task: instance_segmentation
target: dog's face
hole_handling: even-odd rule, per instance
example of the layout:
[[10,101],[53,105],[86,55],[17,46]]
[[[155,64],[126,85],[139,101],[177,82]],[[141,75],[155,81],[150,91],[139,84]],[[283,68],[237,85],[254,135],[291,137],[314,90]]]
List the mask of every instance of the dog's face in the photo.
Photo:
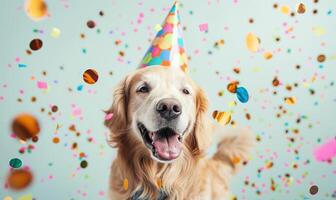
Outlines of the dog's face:
[[132,83],[129,92],[129,105],[128,110],[132,123],[133,132],[142,140],[144,144],[151,152],[153,158],[159,161],[164,162],[171,161],[177,158],[181,154],[183,138],[190,130],[195,121],[196,108],[195,101],[195,92],[192,84],[185,74],[180,70],[162,67],[155,67],[146,69],[132,77]]
[[114,97],[114,102],[110,111],[114,113],[111,125],[107,121],[107,126],[111,128],[112,134],[119,131],[123,128],[128,128],[127,134],[133,134],[136,139],[142,143],[144,148],[147,148],[150,153],[152,158],[160,162],[171,162],[180,156],[184,143],[184,138],[189,134],[194,131],[197,118],[199,112],[205,110],[201,104],[199,99],[206,101],[203,93],[200,94],[200,90],[186,74],[178,69],[156,66],[158,67],[150,67],[139,70],[128,76],[119,86],[115,92]]

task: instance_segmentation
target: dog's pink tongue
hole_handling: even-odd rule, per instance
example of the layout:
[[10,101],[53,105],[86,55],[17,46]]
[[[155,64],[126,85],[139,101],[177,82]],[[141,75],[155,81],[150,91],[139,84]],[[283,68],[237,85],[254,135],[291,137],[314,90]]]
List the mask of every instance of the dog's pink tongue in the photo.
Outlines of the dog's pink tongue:
[[158,139],[153,142],[153,144],[159,157],[166,160],[170,160],[174,159],[178,157],[181,151],[181,144],[179,140],[178,139],[178,135],[172,135],[174,136],[165,137]]

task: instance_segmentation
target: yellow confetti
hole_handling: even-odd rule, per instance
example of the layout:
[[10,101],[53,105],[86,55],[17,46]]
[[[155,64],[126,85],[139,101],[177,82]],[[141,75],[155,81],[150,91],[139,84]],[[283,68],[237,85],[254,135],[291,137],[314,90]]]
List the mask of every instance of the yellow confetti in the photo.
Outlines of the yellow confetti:
[[246,43],[248,50],[252,51],[250,52],[254,52],[258,51],[260,42],[259,41],[258,37],[251,33],[249,33],[246,37]]
[[283,5],[281,8],[281,12],[284,14],[288,15],[290,12],[290,8],[287,6]]
[[267,60],[271,59],[273,56],[271,52],[265,52],[264,54],[264,58]]
[[27,0],[26,3],[26,9],[27,15],[31,17],[31,18],[35,20],[39,20],[46,16],[47,14],[47,5],[44,0]]
[[3,200],[13,200],[12,197],[8,196],[6,196],[6,198],[5,196]]
[[53,28],[51,32],[51,36],[54,38],[58,38],[60,36],[61,32],[58,28]]
[[233,164],[237,164],[241,162],[241,159],[238,157],[233,157],[231,160]]
[[123,186],[124,190],[127,190],[129,185],[128,180],[126,177],[123,181]]
[[285,97],[285,102],[289,105],[293,105],[297,103],[297,101],[296,97],[292,96],[294,97]]
[[26,194],[28,195],[24,195],[18,198],[18,200],[32,200],[33,198],[31,194]]
[[312,31],[316,36],[320,36],[325,35],[327,31],[326,30],[324,27],[314,27],[313,26]]
[[215,121],[216,121],[220,124],[223,125],[227,125],[231,120],[231,115],[227,112],[220,112],[216,110],[212,113],[214,114],[212,115]]

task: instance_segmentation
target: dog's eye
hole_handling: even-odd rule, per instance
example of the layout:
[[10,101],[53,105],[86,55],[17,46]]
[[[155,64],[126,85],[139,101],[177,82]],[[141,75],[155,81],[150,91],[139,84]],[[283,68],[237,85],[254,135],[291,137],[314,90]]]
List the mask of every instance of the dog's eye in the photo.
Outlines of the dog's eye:
[[148,93],[149,91],[149,87],[146,85],[141,86],[140,88],[138,88],[137,92],[144,93]]
[[189,90],[187,89],[183,89],[183,91],[182,89],[183,93],[188,95],[189,94],[190,94]]

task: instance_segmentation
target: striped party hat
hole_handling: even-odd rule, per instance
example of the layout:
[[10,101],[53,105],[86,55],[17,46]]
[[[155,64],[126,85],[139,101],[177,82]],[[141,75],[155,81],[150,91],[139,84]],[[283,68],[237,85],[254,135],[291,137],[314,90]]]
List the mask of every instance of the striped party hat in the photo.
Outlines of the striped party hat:
[[150,47],[146,53],[139,67],[140,68],[151,66],[155,66],[160,65],[168,67],[181,68],[185,73],[187,70],[187,57],[185,53],[185,50],[182,37],[182,31],[180,22],[180,18],[178,10],[178,4],[179,3],[175,2],[170,11],[163,24],[161,30],[157,34],[152,43]]

